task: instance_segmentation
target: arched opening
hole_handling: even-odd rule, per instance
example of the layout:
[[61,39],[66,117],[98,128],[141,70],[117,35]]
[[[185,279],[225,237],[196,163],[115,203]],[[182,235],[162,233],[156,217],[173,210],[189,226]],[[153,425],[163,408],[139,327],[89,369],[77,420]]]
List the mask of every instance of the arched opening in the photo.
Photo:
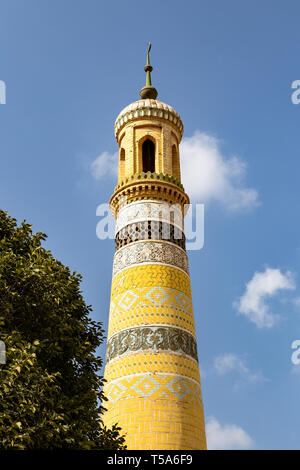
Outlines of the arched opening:
[[179,179],[180,175],[178,174],[180,173],[179,168],[179,161],[177,147],[174,143],[172,146],[172,174],[175,178]]
[[125,149],[123,148],[120,149],[119,166],[119,180],[122,180],[125,176]]
[[155,145],[150,139],[146,139],[142,146],[142,164],[143,172],[149,172],[154,173],[155,171]]

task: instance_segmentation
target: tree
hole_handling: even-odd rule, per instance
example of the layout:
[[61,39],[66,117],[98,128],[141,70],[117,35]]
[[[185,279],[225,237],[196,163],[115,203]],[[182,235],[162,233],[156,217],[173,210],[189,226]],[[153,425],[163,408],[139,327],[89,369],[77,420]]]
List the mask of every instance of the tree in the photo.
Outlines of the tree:
[[91,307],[86,305],[80,290],[81,276],[75,272],[71,273],[69,269],[53,257],[50,251],[43,248],[42,243],[46,238],[46,234],[40,233],[33,234],[31,226],[24,222],[20,225],[5,212],[0,210],[0,339],[6,344],[6,365],[0,365],[0,449],[125,449],[124,439],[120,434],[120,429],[115,425],[111,430],[104,427],[101,418],[104,408],[102,403],[105,399],[102,391],[103,379],[99,374],[103,360],[94,353],[103,340],[104,334],[101,323],[93,321],[90,317]]

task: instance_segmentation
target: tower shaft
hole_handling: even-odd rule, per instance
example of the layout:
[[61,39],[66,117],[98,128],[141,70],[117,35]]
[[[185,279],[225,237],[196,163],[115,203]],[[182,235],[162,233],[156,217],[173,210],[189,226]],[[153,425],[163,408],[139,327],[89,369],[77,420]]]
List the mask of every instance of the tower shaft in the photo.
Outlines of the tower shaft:
[[119,147],[119,180],[110,201],[111,210],[116,218],[116,251],[114,256],[105,375],[106,382],[104,392],[107,398],[104,422],[109,427],[117,421],[125,434],[128,449],[173,449],[178,450],[206,448],[204,418],[188,263],[185,245],[183,221],[184,209],[189,200],[180,181],[179,145],[183,130],[182,120],[173,108],[155,99],[142,99],[130,105],[121,112],[116,121],[115,132]]

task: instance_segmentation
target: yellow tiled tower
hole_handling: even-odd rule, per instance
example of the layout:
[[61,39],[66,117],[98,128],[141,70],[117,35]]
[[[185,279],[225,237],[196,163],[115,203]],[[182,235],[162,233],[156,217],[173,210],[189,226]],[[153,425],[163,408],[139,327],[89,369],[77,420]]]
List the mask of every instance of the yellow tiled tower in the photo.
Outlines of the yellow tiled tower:
[[147,75],[146,86],[140,91],[141,99],[127,106],[118,116],[115,125],[115,133],[119,148],[119,174],[118,183],[110,201],[110,207],[116,219],[116,252],[114,258],[105,375],[106,382],[104,392],[107,398],[104,422],[108,427],[117,421],[125,434],[128,449],[172,449],[177,450],[206,449],[205,429],[188,264],[183,226],[184,205],[190,202],[180,181],[179,145],[183,131],[183,125],[180,117],[172,107],[157,100],[157,92],[151,83],[151,67],[149,59],[150,44],[145,69]]

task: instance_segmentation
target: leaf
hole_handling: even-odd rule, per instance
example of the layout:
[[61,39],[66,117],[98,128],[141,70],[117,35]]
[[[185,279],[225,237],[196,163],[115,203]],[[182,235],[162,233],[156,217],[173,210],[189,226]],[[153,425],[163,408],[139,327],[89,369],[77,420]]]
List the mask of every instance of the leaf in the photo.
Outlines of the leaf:
[[104,335],[102,324],[91,319],[92,308],[85,303],[81,290],[82,275],[73,273],[42,246],[45,234],[32,232],[32,226],[25,221],[20,225],[4,211],[0,210],[0,310],[1,340],[5,342],[7,354],[7,364],[0,369],[0,441],[1,449],[8,449],[12,447],[19,450],[44,449],[124,449],[124,439],[116,428],[106,430],[101,423],[103,407],[99,400],[104,400],[102,389],[103,380],[100,375],[102,363],[96,352],[103,341]]

